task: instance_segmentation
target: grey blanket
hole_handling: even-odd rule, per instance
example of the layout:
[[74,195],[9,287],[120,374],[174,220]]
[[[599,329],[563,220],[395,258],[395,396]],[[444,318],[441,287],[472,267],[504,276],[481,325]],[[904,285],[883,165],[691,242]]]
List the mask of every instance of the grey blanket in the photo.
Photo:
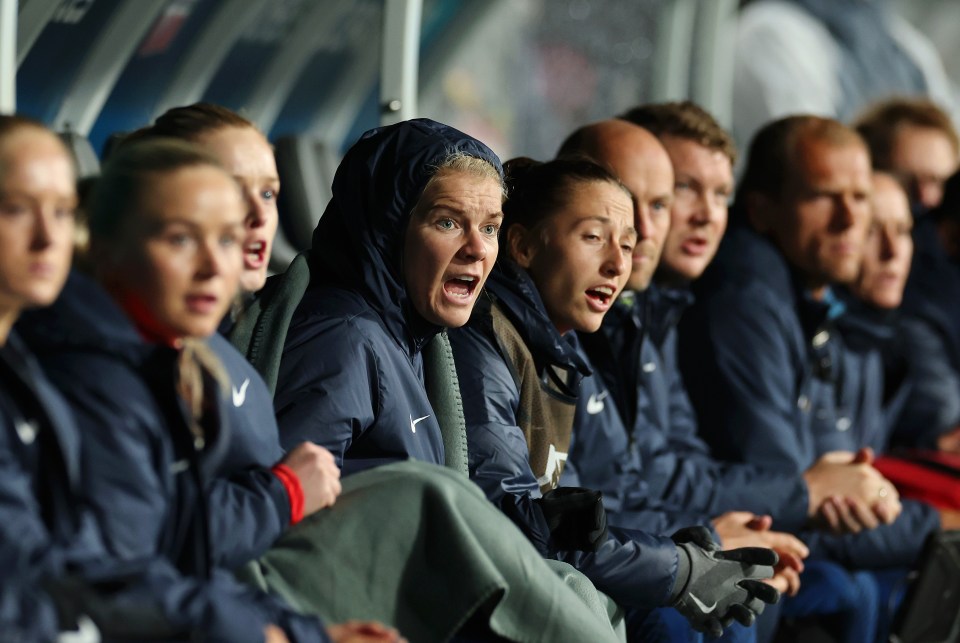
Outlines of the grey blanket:
[[[611,625],[610,602],[571,567],[546,563],[522,534],[484,496],[473,483],[448,468],[407,461],[347,477],[335,506],[313,515],[289,531],[259,563],[260,581],[300,611],[322,615],[329,623],[361,618],[377,620],[398,628],[412,643],[446,641],[472,616],[486,620],[491,630],[510,641],[595,642],[623,640]],[[594,596],[581,598],[585,588]]]

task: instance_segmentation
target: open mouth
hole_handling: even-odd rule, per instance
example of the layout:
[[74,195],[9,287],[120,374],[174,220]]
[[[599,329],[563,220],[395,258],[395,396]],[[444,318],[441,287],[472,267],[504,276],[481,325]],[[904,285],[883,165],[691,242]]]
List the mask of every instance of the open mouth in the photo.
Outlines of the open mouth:
[[255,269],[261,267],[265,261],[266,245],[265,241],[260,240],[249,243],[244,246],[244,258],[245,266],[249,269]]
[[599,286],[595,288],[589,289],[586,292],[587,298],[605,308],[612,302],[614,294],[614,289],[607,286]]
[[478,278],[471,276],[453,277],[444,282],[444,291],[453,297],[463,299],[469,299],[474,293],[479,283]]

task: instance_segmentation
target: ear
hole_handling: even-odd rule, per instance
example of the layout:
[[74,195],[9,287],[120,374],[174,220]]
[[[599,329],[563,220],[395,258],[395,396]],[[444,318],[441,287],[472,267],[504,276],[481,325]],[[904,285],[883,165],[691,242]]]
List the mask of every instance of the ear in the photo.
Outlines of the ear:
[[759,192],[752,192],[746,195],[746,217],[752,228],[762,234],[768,232],[770,227],[770,214],[773,208],[773,203],[770,197]]
[[509,250],[510,258],[525,269],[529,268],[536,253],[537,247],[535,243],[531,243],[529,231],[522,225],[518,224],[514,224],[507,229],[507,246]]

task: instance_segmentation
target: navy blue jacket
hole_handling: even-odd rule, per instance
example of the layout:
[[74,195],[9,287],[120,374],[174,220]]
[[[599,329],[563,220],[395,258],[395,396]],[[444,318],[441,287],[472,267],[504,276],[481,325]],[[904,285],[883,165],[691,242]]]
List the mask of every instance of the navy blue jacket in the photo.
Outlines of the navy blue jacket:
[[[800,476],[751,463],[724,462],[713,457],[709,447],[698,434],[697,419],[689,400],[677,362],[677,323],[693,299],[688,293],[652,287],[641,296],[630,296],[615,305],[605,318],[602,331],[582,337],[593,366],[597,368],[621,418],[631,418],[628,442],[639,463],[643,489],[624,490],[621,511],[634,511],[645,502],[651,502],[669,512],[714,517],[728,511],[743,510],[775,516],[779,529],[798,530],[806,521],[809,501],[805,484]],[[604,430],[597,425],[609,419],[590,413],[590,399],[583,397],[576,432],[585,440]],[[579,470],[603,468],[604,459],[595,457],[578,463]]]
[[[600,589],[625,606],[650,608],[664,604],[670,596],[677,572],[677,550],[671,539],[637,531],[612,529],[610,539],[595,553],[555,551],[550,544],[549,530],[535,499],[540,497],[540,487],[530,466],[527,445],[517,418],[520,403],[520,390],[509,364],[501,353],[488,318],[489,311],[478,304],[468,324],[450,333],[462,394],[467,427],[470,475],[492,501],[499,506],[512,518],[544,555],[559,558],[577,567]],[[511,262],[499,259],[487,283],[488,296],[493,295],[522,335],[534,358],[539,374],[552,365],[570,373],[572,393],[576,396],[577,380],[590,371],[577,353],[575,344],[560,336],[550,322],[534,285],[524,271]]]
[[16,335],[12,334],[0,351],[0,566],[4,577],[0,587],[0,630],[17,640],[53,640],[58,623],[51,604],[36,587],[43,579],[61,576],[70,564],[98,557],[102,552],[98,532],[90,514],[84,510],[75,493],[80,483],[79,436],[66,404],[45,378]]
[[456,149],[488,161],[500,169],[499,159],[484,144],[447,126],[423,119],[369,131],[349,150],[335,174],[331,200],[316,229],[310,254],[311,284],[292,319],[283,350],[275,398],[275,406],[283,445],[288,449],[303,441],[311,441],[330,449],[345,474],[379,465],[410,458],[443,465],[444,453],[440,430],[423,384],[421,348],[441,329],[426,322],[412,307],[403,281],[402,256],[403,241],[409,218],[435,166]]
[[[101,287],[74,272],[54,306],[23,315],[17,327],[41,362],[45,373],[68,402],[82,437],[78,457],[81,473],[80,495],[96,517],[107,556],[124,561],[161,560],[170,562],[176,570],[154,564],[132,591],[159,602],[165,613],[214,637],[225,631],[224,640],[262,640],[262,625],[271,621],[279,625],[298,641],[324,641],[327,637],[317,619],[298,617],[273,599],[240,586],[217,568],[210,544],[210,521],[207,495],[230,446],[224,399],[212,413],[203,444],[196,440],[187,427],[183,407],[175,388],[176,351],[144,342],[126,316]],[[211,378],[205,385],[217,386]]]
[[903,317],[901,334],[909,359],[908,384],[910,388],[895,429],[898,440],[910,446],[936,448],[936,440],[942,433],[960,425],[960,266],[946,254],[938,235],[936,218],[929,216],[918,220],[914,231],[915,251],[902,306]]
[[227,421],[231,427],[229,444],[210,484],[208,494],[211,540],[215,564],[232,570],[264,554],[290,523],[290,501],[286,490],[280,480],[269,469],[284,457],[271,396],[262,378],[249,362],[221,335],[215,334],[207,342],[223,365],[229,378],[230,396],[225,405]]
[[[811,300],[774,245],[743,225],[729,230],[715,261],[695,287],[699,300],[681,322],[680,353],[684,376],[701,424],[701,432],[717,452],[732,460],[773,466],[797,476],[828,449],[859,449],[857,425],[859,385],[844,377],[844,347],[835,321],[843,304]],[[905,501],[903,514],[894,524],[852,536],[837,537],[817,533],[803,534],[814,555],[821,553],[855,568],[913,564],[919,554],[925,535],[940,524],[937,516],[929,507]]]

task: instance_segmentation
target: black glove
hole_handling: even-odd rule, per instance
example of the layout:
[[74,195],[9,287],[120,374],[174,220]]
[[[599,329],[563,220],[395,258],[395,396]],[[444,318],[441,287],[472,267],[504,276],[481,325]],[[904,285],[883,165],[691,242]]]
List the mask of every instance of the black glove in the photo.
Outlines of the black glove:
[[723,630],[735,620],[746,626],[752,625],[758,615],[762,613],[765,603],[774,604],[779,600],[779,591],[760,580],[773,577],[773,567],[778,561],[778,555],[770,548],[750,547],[721,551],[707,527],[688,527],[677,532],[671,537],[678,546],[681,570],[688,570],[686,581],[674,595],[673,605],[691,624],[694,629],[718,637],[722,636]]
[[607,539],[608,534],[605,510],[600,492],[578,487],[559,487],[548,492],[541,498],[537,500],[548,526],[554,546],[560,550],[596,551]]

